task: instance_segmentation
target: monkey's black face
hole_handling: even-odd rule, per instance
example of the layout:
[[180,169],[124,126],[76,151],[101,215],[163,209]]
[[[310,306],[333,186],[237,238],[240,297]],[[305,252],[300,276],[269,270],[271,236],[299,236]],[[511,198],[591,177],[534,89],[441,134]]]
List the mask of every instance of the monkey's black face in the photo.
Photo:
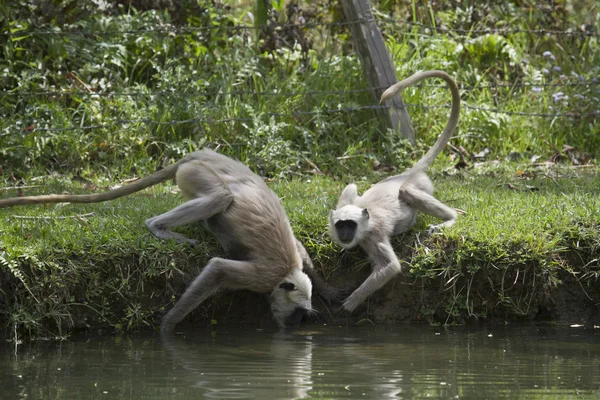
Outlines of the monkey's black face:
[[294,327],[298,326],[303,319],[307,314],[309,312],[305,309],[300,307],[298,307],[285,319],[284,323],[285,327]]
[[299,268],[294,268],[294,270],[283,279],[275,288],[271,294],[271,308],[275,320],[280,327],[293,327],[298,325],[302,320],[304,316],[312,312],[311,298],[312,290],[312,283],[307,275]]
[[352,242],[356,234],[357,227],[357,223],[353,220],[340,220],[335,223],[336,232],[339,239],[344,244]]

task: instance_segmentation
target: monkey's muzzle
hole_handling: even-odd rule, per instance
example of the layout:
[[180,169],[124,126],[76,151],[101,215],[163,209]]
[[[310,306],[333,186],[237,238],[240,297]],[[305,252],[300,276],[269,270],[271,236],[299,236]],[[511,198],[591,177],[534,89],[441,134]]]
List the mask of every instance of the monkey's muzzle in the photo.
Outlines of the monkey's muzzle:
[[339,238],[341,243],[346,244],[348,244],[352,242],[354,238],[354,236],[340,236]]
[[284,323],[285,327],[293,327],[298,326],[303,319],[308,313],[309,312],[305,309],[300,307],[298,307],[285,319]]
[[357,226],[358,226],[356,222],[351,220],[341,220],[337,222],[336,221],[335,226],[337,235],[341,243],[346,244],[352,242],[356,234]]

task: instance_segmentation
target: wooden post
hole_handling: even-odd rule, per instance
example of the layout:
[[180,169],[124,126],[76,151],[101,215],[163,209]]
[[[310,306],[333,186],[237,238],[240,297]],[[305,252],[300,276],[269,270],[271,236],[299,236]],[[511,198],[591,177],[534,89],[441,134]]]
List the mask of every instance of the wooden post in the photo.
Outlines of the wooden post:
[[[383,91],[398,81],[391,58],[385,46],[382,35],[373,17],[369,0],[342,0],[343,9],[351,31],[359,58],[369,86],[375,88],[372,93],[377,105]],[[413,144],[415,144],[414,132],[409,115],[400,94],[385,102],[390,108],[390,113],[382,111],[383,116],[390,127],[396,131],[400,131],[401,136],[407,139]]]

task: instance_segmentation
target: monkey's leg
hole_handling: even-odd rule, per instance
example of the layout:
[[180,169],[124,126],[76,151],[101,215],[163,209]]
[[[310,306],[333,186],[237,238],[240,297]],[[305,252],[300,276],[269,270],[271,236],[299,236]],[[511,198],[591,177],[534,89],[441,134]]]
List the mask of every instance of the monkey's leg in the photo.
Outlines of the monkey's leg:
[[146,225],[150,232],[157,238],[167,240],[172,238],[178,243],[188,243],[193,245],[198,244],[196,240],[190,239],[181,234],[170,231],[169,228],[171,228],[207,219],[216,214],[223,211],[228,207],[232,200],[232,195],[228,192],[224,191],[217,195],[204,195],[200,197],[192,199],[177,207],[161,215],[146,220]]
[[309,277],[313,284],[314,290],[330,304],[334,303],[339,304],[345,296],[346,292],[328,285],[318,273],[315,269],[311,259],[302,243],[296,238],[296,245],[302,259],[303,266],[303,270]]
[[440,201],[430,194],[425,192],[410,184],[404,184],[399,190],[399,199],[404,201],[415,209],[426,213],[443,220],[443,223],[435,225],[430,225],[429,230],[430,233],[436,232],[445,227],[449,227],[455,224],[457,216],[457,212],[453,209]]
[[392,247],[388,240],[384,239],[378,243],[374,241],[372,245],[365,245],[364,248],[372,262],[373,266],[373,271],[369,276],[343,303],[343,308],[348,311],[352,312],[359,305],[366,300],[366,298],[382,287],[397,274],[402,270],[398,259],[394,252]]
[[172,309],[162,318],[161,327],[161,332],[164,333],[171,331],[177,323],[181,322],[186,316],[221,287],[234,288],[241,288],[244,282],[251,275],[256,273],[254,264],[244,261],[238,261],[219,258],[212,258],[209,262],[186,290],[182,296]]

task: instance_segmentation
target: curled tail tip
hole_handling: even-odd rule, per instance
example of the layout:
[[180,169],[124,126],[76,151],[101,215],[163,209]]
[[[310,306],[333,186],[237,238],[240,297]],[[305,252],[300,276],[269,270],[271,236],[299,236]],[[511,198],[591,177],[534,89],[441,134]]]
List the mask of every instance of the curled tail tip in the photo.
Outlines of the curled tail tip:
[[397,85],[399,84],[394,84],[384,91],[381,96],[380,100],[380,104],[388,100],[394,96],[398,91],[402,89],[402,88]]
[[387,88],[382,94],[380,98],[380,104],[384,103],[387,100],[392,96],[389,94],[390,88]]

